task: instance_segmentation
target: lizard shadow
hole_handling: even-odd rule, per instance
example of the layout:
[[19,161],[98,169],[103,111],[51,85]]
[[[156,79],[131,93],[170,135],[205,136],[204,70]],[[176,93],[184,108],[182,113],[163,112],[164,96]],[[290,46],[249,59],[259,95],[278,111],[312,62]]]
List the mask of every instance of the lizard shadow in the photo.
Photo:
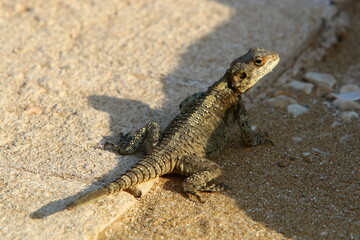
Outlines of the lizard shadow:
[[[118,142],[120,132],[133,132],[143,127],[134,125],[132,129],[128,127],[129,123],[136,118],[142,117],[145,121],[143,124],[146,125],[146,120],[149,116],[158,116],[162,115],[161,110],[151,109],[148,105],[138,101],[105,96],[93,95],[88,97],[91,106],[100,111],[106,112],[110,115],[109,125],[111,132],[111,136],[104,136],[100,142],[98,147],[105,151],[116,152],[111,149],[104,149],[103,144],[108,141]],[[90,186],[74,195],[69,197],[51,202],[43,206],[29,215],[33,219],[40,219],[61,211],[66,210],[66,205],[75,199],[114,180],[117,177],[137,162],[143,153],[140,149],[137,153],[130,155],[116,155],[116,160],[117,164],[114,168],[104,175],[91,183]],[[147,120],[157,120],[156,117]]]

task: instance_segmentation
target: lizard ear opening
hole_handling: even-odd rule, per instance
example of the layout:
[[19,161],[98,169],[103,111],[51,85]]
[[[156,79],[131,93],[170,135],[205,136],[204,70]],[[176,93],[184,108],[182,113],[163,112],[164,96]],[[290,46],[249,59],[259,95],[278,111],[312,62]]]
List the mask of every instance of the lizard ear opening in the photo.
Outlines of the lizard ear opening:
[[246,72],[241,72],[239,75],[240,80],[241,79],[245,79],[247,76]]
[[247,72],[243,71],[239,71],[239,72],[232,73],[230,77],[231,86],[236,89],[241,91],[242,89],[246,84],[246,80],[249,76]]

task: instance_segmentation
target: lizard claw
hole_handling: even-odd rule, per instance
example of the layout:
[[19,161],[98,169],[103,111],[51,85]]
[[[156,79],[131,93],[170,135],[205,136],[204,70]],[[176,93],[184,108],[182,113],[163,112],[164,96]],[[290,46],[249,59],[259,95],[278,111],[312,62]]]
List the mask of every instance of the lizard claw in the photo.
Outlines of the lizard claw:
[[103,145],[103,148],[106,150],[117,150],[118,148],[117,144],[114,143],[110,141],[106,141]]
[[200,203],[205,203],[205,200],[202,199],[200,195],[196,192],[192,192],[188,191],[184,193],[188,194],[187,195],[189,199],[191,199],[189,195],[192,195],[196,197]]
[[274,145],[274,144],[271,140],[267,139],[264,139],[264,144],[270,143],[273,147]]
[[209,184],[201,188],[200,191],[205,192],[221,192],[226,191],[232,189],[229,186],[224,183],[212,183],[214,184]]

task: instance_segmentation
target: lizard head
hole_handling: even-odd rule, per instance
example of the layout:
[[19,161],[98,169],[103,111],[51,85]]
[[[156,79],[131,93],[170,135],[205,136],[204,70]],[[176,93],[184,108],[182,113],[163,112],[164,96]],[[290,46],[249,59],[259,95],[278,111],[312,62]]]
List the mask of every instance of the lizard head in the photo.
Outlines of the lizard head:
[[273,69],[277,65],[280,60],[278,54],[265,49],[259,48],[251,48],[246,54],[236,59],[232,62],[228,71],[228,74],[230,74],[230,81],[231,87],[242,93],[246,91],[252,87],[259,80]]

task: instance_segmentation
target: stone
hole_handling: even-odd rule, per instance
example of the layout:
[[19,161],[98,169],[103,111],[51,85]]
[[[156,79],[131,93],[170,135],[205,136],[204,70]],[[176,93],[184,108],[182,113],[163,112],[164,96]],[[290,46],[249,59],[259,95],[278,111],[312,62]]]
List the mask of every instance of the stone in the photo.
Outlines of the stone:
[[359,114],[357,112],[351,111],[347,111],[349,112],[344,112],[340,114],[340,119],[347,122],[350,121],[354,120],[352,119],[357,119],[359,118]]
[[329,95],[332,91],[333,87],[336,83],[337,82],[333,75],[326,73],[312,72],[308,72],[304,75],[304,79],[309,82],[313,83],[316,87],[316,91],[318,96],[324,96]]
[[343,92],[345,93],[336,94],[332,94],[332,98],[333,97],[343,100],[351,101],[355,101],[360,99],[360,89],[359,91]]
[[304,77],[305,79],[306,80],[316,85],[317,86],[321,85],[325,85],[331,88],[335,85],[337,81],[336,80],[333,75],[327,73],[311,72],[307,72]]
[[298,143],[303,141],[303,138],[299,137],[292,137],[292,141],[293,141]]
[[288,113],[292,114],[295,117],[299,116],[307,112],[308,112],[308,108],[300,105],[298,104],[292,104],[288,106],[287,105],[287,109]]
[[336,121],[332,123],[331,126],[332,127],[334,128],[335,127],[341,126],[343,124],[337,121]]
[[344,100],[340,99],[337,99],[333,101],[332,104],[342,110],[349,110],[356,109],[360,109],[360,103],[353,101]]
[[286,88],[290,88],[296,90],[298,90],[307,94],[310,94],[312,91],[314,85],[311,83],[307,83],[295,80],[289,83],[284,86]]
[[296,100],[290,97],[284,95],[280,95],[273,98],[267,99],[265,102],[270,105],[276,107],[280,107],[284,108],[291,104],[296,104],[297,102]]
[[358,85],[352,84],[348,84],[343,86],[340,88],[340,93],[344,93],[351,92],[359,91],[360,89],[360,87]]

